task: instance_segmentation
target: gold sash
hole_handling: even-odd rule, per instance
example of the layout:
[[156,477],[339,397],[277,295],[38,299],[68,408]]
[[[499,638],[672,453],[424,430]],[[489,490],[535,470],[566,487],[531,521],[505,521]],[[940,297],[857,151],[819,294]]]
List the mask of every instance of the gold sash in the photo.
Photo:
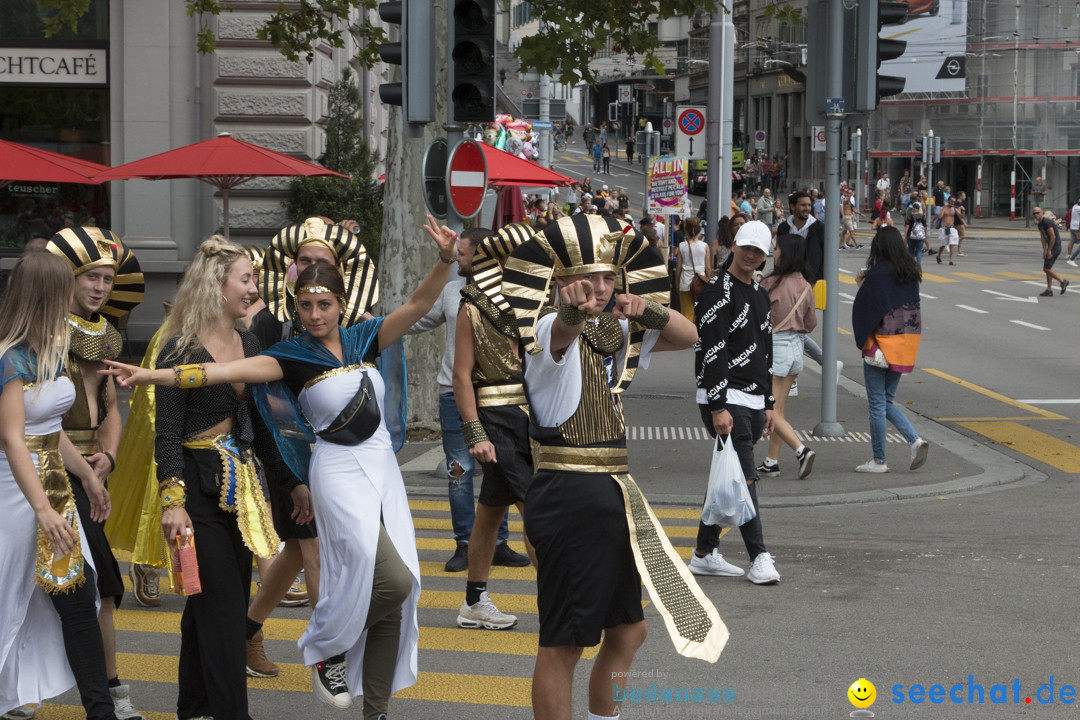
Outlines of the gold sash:
[[65,432],[78,452],[84,456],[88,456],[96,454],[100,451],[99,432],[98,428],[88,428],[84,429],[67,429]]
[[680,655],[715,662],[719,657],[729,637],[729,632],[711,601],[705,596],[684,562],[674,549],[655,514],[630,474],[617,474],[611,476],[622,488],[633,555],[641,578],[666,626],[668,633]]
[[262,490],[262,473],[250,448],[241,453],[234,438],[228,434],[202,435],[186,439],[182,443],[183,447],[191,449],[208,449],[217,451],[222,461],[221,492],[219,508],[237,515],[238,525],[245,545],[261,558],[274,558],[281,542],[275,531],[270,509]]
[[75,533],[75,541],[69,556],[56,557],[44,532],[39,525],[37,531],[37,547],[34,582],[49,594],[70,592],[84,583],[84,564],[78,532],[78,514],[68,475],[59,451],[60,432],[42,436],[25,436],[28,451],[38,454],[38,472],[51,507],[67,521]]
[[481,386],[476,389],[477,407],[491,407],[513,405],[526,405],[528,401],[522,383],[514,384]]

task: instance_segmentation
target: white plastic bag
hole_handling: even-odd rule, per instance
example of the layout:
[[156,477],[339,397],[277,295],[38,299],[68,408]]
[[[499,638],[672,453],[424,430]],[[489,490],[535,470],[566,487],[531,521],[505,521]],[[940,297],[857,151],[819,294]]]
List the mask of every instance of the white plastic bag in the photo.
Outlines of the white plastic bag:
[[722,441],[721,437],[717,437],[711,463],[709,483],[701,518],[704,524],[731,528],[735,528],[753,519],[756,514],[739,459],[729,435],[726,444]]

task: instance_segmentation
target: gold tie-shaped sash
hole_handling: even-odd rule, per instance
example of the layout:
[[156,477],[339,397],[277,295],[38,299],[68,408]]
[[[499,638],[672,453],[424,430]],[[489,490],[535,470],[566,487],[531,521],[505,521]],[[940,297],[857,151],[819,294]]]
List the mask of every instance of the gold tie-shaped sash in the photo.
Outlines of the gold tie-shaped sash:
[[611,475],[620,486],[623,494],[632,550],[641,579],[661,616],[678,653],[684,656],[715,662],[719,657],[729,637],[729,632],[711,601],[706,597],[685,564],[674,549],[655,514],[633,479],[628,473]]
[[34,582],[49,594],[70,592],[84,583],[84,561],[78,533],[78,514],[69,479],[59,449],[60,432],[44,436],[26,436],[27,449],[38,454],[38,472],[51,507],[68,522],[75,534],[75,539],[71,552],[61,558],[55,554],[48,539],[39,525],[37,532],[37,549]]

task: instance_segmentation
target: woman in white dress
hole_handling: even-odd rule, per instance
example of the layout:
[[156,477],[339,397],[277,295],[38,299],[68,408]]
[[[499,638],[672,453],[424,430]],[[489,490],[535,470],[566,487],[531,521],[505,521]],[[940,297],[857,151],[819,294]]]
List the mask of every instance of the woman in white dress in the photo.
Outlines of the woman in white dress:
[[[297,476],[309,483],[319,534],[322,569],[318,602],[299,644],[306,664],[313,666],[313,684],[317,697],[339,708],[350,707],[353,695],[364,695],[364,719],[385,718],[390,695],[416,682],[418,628],[416,607],[420,591],[420,573],[413,526],[386,419],[384,374],[392,368],[377,369],[373,362],[431,308],[446,283],[457,235],[430,217],[426,229],[439,246],[439,261],[405,304],[385,317],[373,318],[347,329],[338,325],[344,306],[344,284],[337,268],[317,262],[299,275],[295,287],[298,313],[306,331],[296,338],[274,345],[260,356],[232,362],[201,364],[194,372],[208,384],[233,382],[275,383],[259,401],[260,409],[269,418],[283,457]],[[109,362],[122,385],[174,383],[173,371],[149,370]],[[288,422],[297,408],[303,416]]]
[[67,319],[75,281],[67,263],[59,257],[44,252],[27,254],[15,265],[0,313],[0,441],[0,549],[0,714],[59,695],[77,683],[87,719],[115,720],[113,699],[109,693],[102,636],[97,621],[97,594],[90,554],[82,552],[86,542],[64,466],[81,479],[90,498],[92,520],[105,521],[111,508],[104,485],[61,430],[62,416],[75,400],[75,389],[62,370],[68,351]]
[[695,319],[694,308],[695,297],[690,289],[695,276],[708,283],[712,276],[712,250],[703,239],[700,220],[694,216],[683,220],[684,241],[678,245],[676,277],[678,284],[681,313],[693,323]]

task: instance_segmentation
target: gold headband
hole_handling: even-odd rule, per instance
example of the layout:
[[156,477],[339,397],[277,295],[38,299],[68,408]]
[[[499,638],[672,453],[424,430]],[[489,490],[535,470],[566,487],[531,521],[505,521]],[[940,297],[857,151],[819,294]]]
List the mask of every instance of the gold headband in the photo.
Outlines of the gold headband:
[[298,297],[303,294],[330,294],[337,298],[344,308],[345,304],[345,299],[343,295],[334,292],[325,286],[318,285],[316,286],[304,286],[295,290],[295,295]]

